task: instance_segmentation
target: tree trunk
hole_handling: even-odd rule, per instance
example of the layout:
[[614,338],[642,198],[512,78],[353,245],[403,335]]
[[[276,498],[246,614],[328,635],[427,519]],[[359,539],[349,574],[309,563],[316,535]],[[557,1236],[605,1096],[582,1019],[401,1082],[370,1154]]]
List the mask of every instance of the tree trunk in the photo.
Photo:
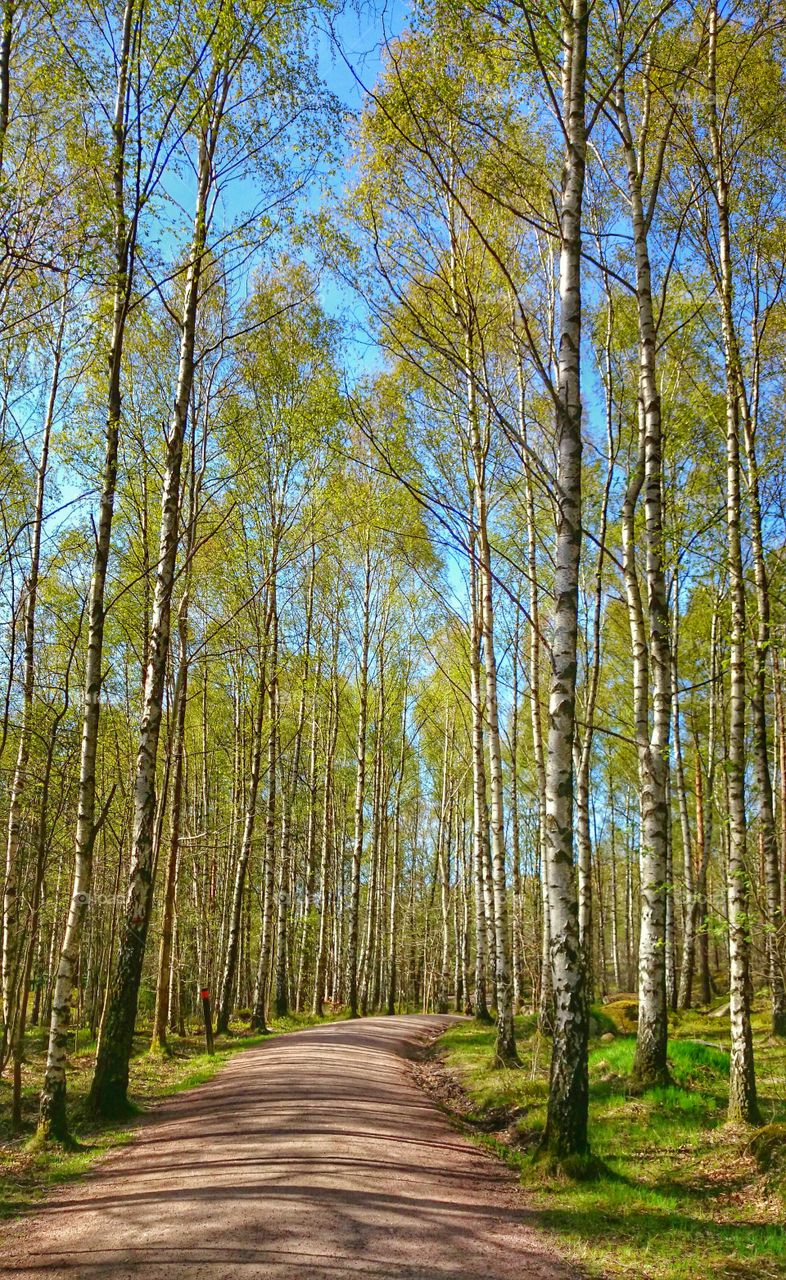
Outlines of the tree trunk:
[[[333,827],[333,775],[339,719],[338,656],[339,632],[339,619],[335,617],[328,722],[322,794],[322,824],[319,881],[319,926],[315,960],[315,974],[312,1010],[315,1016],[322,1016],[328,946],[329,910],[331,854],[337,855],[334,842],[331,848],[331,834]],[[334,886],[338,887],[339,877],[337,873],[334,877]]]
[[582,455],[580,365],[581,329],[581,232],[586,153],[585,93],[588,14],[586,0],[572,0],[564,27],[563,107],[566,147],[560,214],[560,297],[561,303],[556,434],[558,464],[557,487],[557,533],[554,587],[554,636],[552,646],[546,788],[547,871],[552,969],[555,1001],[554,1032],[547,1117],[543,1144],[558,1159],[587,1151],[588,1066],[587,1061],[588,1017],[585,982],[585,966],[578,935],[578,908],[573,857],[573,748],[575,725],[579,566],[581,546]]
[[[615,988],[618,993],[621,989],[621,977],[618,930],[618,900],[617,877],[616,834],[615,812],[612,804],[610,819],[610,846],[611,892],[611,936],[613,973]],[[609,795],[613,795],[613,783],[610,775],[609,780]]]
[[[303,1006],[304,991],[308,988],[313,964],[316,926],[316,845],[317,815],[317,750],[319,723],[319,682],[317,682],[312,701],[312,707],[308,775],[308,791],[309,801],[305,861],[304,913],[299,956],[296,992],[296,1009],[299,1013]],[[315,546],[312,550],[312,574],[315,560],[316,550]]]
[[156,769],[170,636],[170,609],[178,547],[183,447],[194,375],[196,325],[207,230],[208,203],[218,131],[228,90],[228,79],[214,62],[204,99],[210,116],[200,131],[195,218],[184,293],[179,364],[174,407],[167,438],[159,546],[147,668],[137,753],[130,877],[115,975],[98,1050],[90,1097],[91,1108],[103,1116],[117,1116],[127,1112],[128,1066],[131,1055],[139,989],[152,904],[156,802]]
[[470,660],[472,727],[473,801],[473,856],[475,896],[476,944],[475,991],[475,1017],[481,1021],[491,1021],[487,1000],[488,941],[484,892],[484,865],[486,858],[486,836],[488,820],[486,794],[486,779],[480,673],[480,628],[477,599],[477,568],[475,554],[475,535],[470,538]]
[[398,899],[400,882],[402,873],[401,808],[406,765],[407,735],[407,705],[409,681],[409,660],[408,658],[403,696],[401,723],[401,743],[395,796],[393,820],[393,842],[391,888],[389,906],[388,975],[387,982],[387,1013],[391,1016],[395,1014],[398,979]]
[[169,848],[167,861],[156,989],[156,1000],[151,1047],[152,1051],[165,1049],[169,1016],[172,961],[172,944],[179,863],[185,759],[185,719],[187,700],[189,668],[188,639],[191,569],[196,542],[198,507],[206,465],[207,427],[205,422],[200,467],[197,471],[196,444],[195,435],[192,443],[189,491],[189,509],[183,590],[178,609],[179,660],[173,699],[174,723],[172,758],[173,783],[170,816]]
[[606,350],[606,416],[608,461],[600,517],[593,607],[592,654],[584,712],[584,724],[576,736],[575,748],[577,845],[578,849],[578,885],[579,939],[585,963],[586,998],[588,1003],[592,1002],[594,991],[592,940],[593,933],[592,844],[590,828],[590,776],[594,730],[594,721],[600,677],[603,607],[603,577],[610,496],[614,472],[613,410],[614,406],[611,364],[611,348],[613,332],[613,312],[610,297],[607,312]]
[[[489,752],[489,779],[491,795],[491,818],[492,872],[496,966],[497,1030],[495,1049],[495,1063],[506,1066],[518,1065],[513,1018],[506,880],[502,762],[497,700],[497,675],[493,623],[492,580],[490,550],[487,533],[485,488],[482,479],[476,493],[479,541],[481,613],[486,692],[486,718]],[[470,416],[475,416],[471,405]]]
[[[522,966],[520,920],[521,908],[521,877],[520,822],[518,780],[519,666],[520,624],[520,612],[517,601],[511,660],[513,676],[510,741],[512,868],[512,995],[514,1015],[520,1011],[522,1004]],[[458,959],[459,948],[458,943],[459,933],[456,927],[457,974],[459,972]]]
[[691,1008],[693,982],[695,967],[696,938],[699,915],[699,907],[694,874],[694,861],[688,809],[684,762],[682,750],[678,676],[679,616],[679,590],[678,579],[675,574],[674,591],[674,619],[672,627],[672,669],[673,749],[675,768],[675,777],[683,856],[683,886],[685,906],[685,918],[683,946],[676,1006],[680,1009]]
[[784,702],[779,656],[777,646],[772,646],[772,656],[775,714],[777,730],[777,769],[779,789],[779,818],[781,905],[781,913],[786,916],[786,710]]
[[[18,911],[19,852],[22,822],[22,799],[29,780],[27,774],[33,723],[35,673],[36,613],[39,581],[44,507],[51,435],[59,385],[69,285],[64,281],[59,323],[53,355],[53,364],[38,466],[31,535],[31,552],[24,613],[24,656],[22,686],[22,710],[15,770],[13,776],[9,804],[3,912],[3,1045],[0,1051],[0,1065],[4,1060],[7,1041],[12,1045],[15,1062],[15,1079],[18,1072],[16,1063],[21,1057],[26,998],[22,972],[27,972],[29,984],[29,962],[21,956]],[[40,896],[40,886],[36,885],[35,896]]]
[[18,0],[4,0],[0,25],[0,176],[3,171],[6,138],[9,124],[10,112],[10,69],[14,30],[14,22],[18,6]]
[[442,936],[441,959],[437,992],[436,1011],[441,1014],[448,1013],[449,956],[450,952],[449,908],[450,876],[449,851],[450,836],[449,831],[449,790],[452,786],[451,766],[452,762],[451,739],[448,710],[446,705],[444,720],[442,788],[438,824],[437,849],[437,871],[439,877]]
[[266,689],[266,655],[270,613],[266,615],[265,633],[260,646],[260,671],[256,713],[254,719],[251,764],[243,830],[239,856],[236,864],[229,920],[229,928],[217,1010],[216,1035],[226,1034],[229,1028],[240,941],[244,892],[256,821],[257,804],[261,767]]
[[270,604],[271,666],[268,698],[269,712],[267,797],[260,947],[255,986],[251,1025],[254,1030],[267,1032],[268,987],[272,944],[272,919],[275,866],[278,758],[279,752],[278,623],[277,585],[274,561],[270,587]]
[[278,1017],[285,1017],[289,1011],[288,967],[289,951],[289,922],[290,900],[289,885],[292,872],[291,865],[291,825],[292,813],[299,782],[300,761],[310,670],[311,644],[314,592],[314,566],[312,558],[307,597],[303,676],[294,743],[292,764],[289,785],[282,797],[281,864],[278,909],[275,988],[275,1012]]
[[745,765],[745,587],[741,545],[740,456],[739,424],[743,397],[741,374],[735,355],[733,324],[733,286],[728,199],[728,189],[717,108],[716,85],[718,13],[716,0],[709,10],[708,82],[714,191],[718,219],[720,288],[726,381],[726,522],[728,545],[729,592],[731,602],[729,732],[726,772],[729,812],[728,893],[729,919],[731,1060],[728,1119],[750,1123],[758,1122],[758,1113],[750,1013],[750,970],[749,891],[746,861]]
[[772,1009],[772,1030],[775,1035],[786,1036],[786,983],[784,977],[784,943],[786,939],[782,906],[781,873],[767,730],[766,691],[767,667],[771,644],[769,577],[764,552],[758,464],[755,439],[758,413],[758,374],[754,380],[753,399],[754,409],[744,411],[744,434],[748,476],[748,491],[751,521],[751,544],[753,556],[757,606],[757,627],[751,700],[753,719],[753,751],[758,807],[758,825],[763,848],[764,876],[767,910],[767,950]]
[[69,1140],[66,1112],[66,1059],[71,1002],[82,927],[91,889],[93,847],[96,834],[95,801],[96,760],[103,671],[102,666],[105,612],[104,601],[115,497],[121,403],[121,373],[125,328],[132,288],[138,206],[129,221],[126,215],[125,196],[128,83],[138,10],[138,0],[126,0],[118,58],[117,88],[113,124],[115,151],[113,176],[114,252],[113,319],[108,361],[107,418],[99,516],[93,560],[87,613],[88,630],[78,790],[74,880],[54,989],[46,1069],[40,1103],[39,1130],[44,1139]]
[[537,790],[537,867],[541,888],[541,951],[537,1010],[540,1029],[550,1034],[553,1028],[554,1004],[547,867],[548,855],[546,832],[546,768],[540,700],[541,678],[541,635],[534,494],[524,401],[523,375],[519,367],[519,402],[527,533],[527,563],[529,583],[529,683],[530,711]]
[[363,846],[366,758],[366,741],[368,694],[368,669],[370,626],[371,582],[371,563],[370,546],[367,539],[364,560],[364,581],[362,635],[359,674],[359,701],[357,743],[357,767],[354,812],[354,840],[353,844],[347,965],[348,969],[350,1017],[359,1017],[359,992],[358,951],[360,908],[360,883]]
[[[671,708],[671,660],[666,582],[663,566],[662,451],[661,405],[656,372],[657,331],[653,312],[648,234],[658,185],[650,192],[649,213],[645,215],[642,188],[643,161],[632,135],[626,108],[623,61],[619,61],[616,96],[617,117],[625,153],[636,265],[636,291],[639,346],[639,439],[637,463],[627,490],[623,515],[624,566],[634,664],[634,715],[639,766],[641,814],[641,922],[639,952],[639,1002],[638,1031],[633,1077],[641,1084],[664,1083],[668,1080],[667,1043],[666,939],[668,831],[668,757]],[[648,633],[637,575],[635,541],[635,509],[642,487],[644,491]],[[652,696],[652,727],[650,732],[650,681]]]

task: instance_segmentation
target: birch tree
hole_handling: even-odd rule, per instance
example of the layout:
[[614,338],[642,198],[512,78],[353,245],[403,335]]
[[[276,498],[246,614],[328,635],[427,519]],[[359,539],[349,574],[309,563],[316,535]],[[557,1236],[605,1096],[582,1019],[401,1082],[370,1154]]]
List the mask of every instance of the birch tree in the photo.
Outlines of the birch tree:
[[578,585],[581,538],[581,392],[580,367],[581,307],[581,236],[586,157],[586,63],[589,14],[584,0],[574,0],[565,11],[563,34],[562,111],[566,147],[560,211],[560,332],[558,350],[558,396],[556,408],[557,474],[557,526],[546,783],[547,880],[555,1009],[552,1059],[545,1146],[558,1158],[587,1150],[588,1071],[587,1062],[588,1017],[584,962],[578,933],[578,907],[573,858],[573,744],[575,731]]
[[[41,1096],[40,1129],[44,1137],[64,1141],[68,1139],[65,1062],[74,974],[83,922],[91,891],[94,846],[96,837],[96,761],[101,700],[106,581],[112,534],[121,412],[121,386],[124,339],[132,294],[140,213],[138,173],[141,158],[129,148],[135,103],[128,89],[133,82],[134,51],[140,37],[141,9],[136,0],[125,0],[120,33],[112,129],[110,175],[113,268],[111,295],[112,323],[108,346],[105,452],[101,480],[101,494],[87,616],[88,642],[85,674],[74,876],[67,923],[62,945],[53,1000],[46,1072]],[[129,210],[127,190],[129,186],[136,196]],[[135,180],[129,184],[129,169]]]

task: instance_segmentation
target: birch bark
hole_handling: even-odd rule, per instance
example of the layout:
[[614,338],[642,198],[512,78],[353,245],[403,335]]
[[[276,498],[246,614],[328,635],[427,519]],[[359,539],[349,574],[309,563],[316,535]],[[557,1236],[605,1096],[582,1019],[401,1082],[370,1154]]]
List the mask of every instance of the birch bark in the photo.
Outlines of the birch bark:
[[474,1016],[481,1021],[490,1021],[487,996],[488,948],[484,866],[486,859],[486,835],[488,823],[480,666],[480,630],[477,601],[477,568],[473,523],[470,541],[470,697],[472,717],[473,813],[473,857],[475,896],[476,949]]
[[350,1017],[359,1017],[359,988],[358,953],[360,910],[360,885],[363,842],[366,761],[366,746],[371,593],[371,563],[370,546],[367,540],[364,558],[364,578],[362,632],[359,679],[359,700],[357,742],[357,764],[354,815],[354,836],[352,862],[348,949],[348,976]]
[[189,507],[187,525],[183,588],[177,612],[178,666],[173,697],[174,711],[174,727],[172,753],[172,771],[173,775],[169,839],[162,914],[153,1030],[151,1050],[156,1051],[165,1048],[169,1015],[175,910],[180,849],[185,761],[185,720],[189,673],[189,614],[192,567],[197,535],[198,508],[207,462],[207,425],[205,421],[201,450],[201,459],[198,467],[196,441],[192,435],[189,487]]
[[112,299],[112,326],[108,357],[107,418],[98,525],[93,558],[87,615],[88,635],[84,685],[73,885],[54,987],[46,1068],[40,1103],[39,1133],[46,1139],[69,1140],[66,1112],[66,1057],[72,993],[83,923],[92,883],[93,847],[96,834],[95,796],[97,747],[103,673],[102,666],[105,615],[104,600],[115,498],[121,406],[121,378],[124,338],[133,282],[139,204],[129,216],[126,205],[127,145],[129,126],[128,86],[132,67],[132,49],[141,9],[138,0],[126,0],[119,44],[113,130],[115,148],[112,178],[112,196],[114,247],[114,275]]
[[[333,656],[322,796],[322,824],[319,881],[319,928],[315,960],[315,977],[312,1010],[316,1016],[322,1015],[325,990],[325,978],[328,948],[330,879],[331,856],[334,852],[335,840],[331,839],[334,827],[333,816],[333,776],[339,720],[338,657],[338,618],[336,618],[333,642]],[[335,875],[334,886],[337,891],[339,877]]]
[[23,794],[28,784],[28,766],[33,723],[36,652],[36,614],[39,582],[44,508],[51,438],[60,379],[68,294],[67,282],[62,297],[59,323],[54,347],[52,373],[44,419],[41,448],[38,462],[31,534],[30,565],[25,586],[26,593],[23,624],[24,656],[22,678],[22,708],[16,760],[9,800],[3,910],[3,952],[2,956],[3,1002],[3,1041],[0,1063],[4,1062],[7,1045],[12,1045],[16,1058],[21,1054],[22,1047],[14,1028],[20,1021],[18,1003],[21,955],[18,909],[19,894],[18,887]]
[[402,871],[401,844],[401,817],[402,797],[407,759],[407,709],[409,678],[409,658],[408,660],[404,689],[401,722],[401,742],[396,785],[393,820],[393,840],[391,886],[389,909],[389,937],[387,991],[387,1013],[391,1015],[395,1014],[396,1000],[398,984],[398,903],[399,889]]
[[527,567],[529,583],[529,661],[528,665],[530,713],[537,789],[537,868],[541,889],[541,946],[537,1008],[539,1027],[549,1034],[553,1028],[554,998],[551,958],[551,940],[547,867],[548,851],[546,836],[546,768],[541,706],[541,629],[537,553],[537,534],[533,480],[529,455],[529,445],[524,396],[523,372],[519,366],[519,428],[521,437],[527,535]]
[[744,401],[740,367],[735,356],[729,193],[717,101],[718,5],[714,0],[709,13],[708,63],[709,119],[715,197],[718,225],[720,289],[726,385],[726,523],[728,546],[729,593],[731,601],[729,731],[726,779],[729,811],[728,873],[731,1053],[729,1120],[755,1123],[759,1118],[754,1065],[750,1008],[750,951],[748,874],[746,864],[745,762],[745,715],[746,693],[745,652],[746,603],[741,541],[740,450],[740,421]]
[[[662,423],[656,364],[657,333],[653,309],[651,271],[648,237],[658,189],[658,171],[652,179],[647,211],[643,199],[644,157],[631,131],[626,104],[624,67],[621,58],[617,76],[616,113],[626,161],[631,221],[634,239],[639,350],[639,439],[637,463],[627,491],[623,515],[624,567],[634,665],[634,716],[639,769],[641,822],[641,920],[639,950],[639,1005],[637,1041],[633,1075],[640,1084],[665,1083],[668,1078],[667,1051],[666,923],[668,874],[668,760],[671,714],[671,658],[667,593],[663,560],[663,508]],[[644,490],[647,600],[646,618],[637,576],[635,520],[636,504]]]
[[164,684],[169,649],[171,600],[179,540],[182,456],[194,375],[196,326],[208,221],[208,207],[213,178],[213,162],[230,81],[225,65],[213,61],[205,94],[205,117],[199,133],[196,203],[183,300],[179,363],[174,406],[167,437],[158,556],[142,714],[137,752],[130,876],[115,974],[98,1051],[89,1101],[96,1112],[109,1117],[127,1111],[128,1066],[131,1054],[138,995],[152,903],[156,801],[156,768],[163,707]]
[[272,944],[272,920],[274,889],[277,805],[278,801],[277,778],[279,767],[279,629],[277,587],[277,552],[278,540],[275,536],[273,546],[273,559],[270,582],[270,670],[268,694],[269,720],[267,751],[267,786],[264,857],[262,875],[262,913],[260,945],[255,985],[251,1025],[254,1030],[267,1032],[268,991]]
[[[760,837],[762,842],[767,913],[767,949],[771,998],[773,1035],[786,1036],[786,984],[784,971],[786,936],[782,906],[781,873],[768,739],[766,682],[771,642],[771,620],[769,575],[764,549],[759,472],[756,443],[759,396],[759,357],[755,353],[751,405],[744,407],[743,423],[747,473],[747,487],[750,512],[750,531],[757,605],[757,627],[755,643],[753,684],[751,694],[753,726],[753,751]],[[735,360],[740,363],[739,352],[735,341]]]
[[261,666],[256,711],[254,720],[251,765],[240,851],[235,870],[227,943],[217,1009],[216,1034],[225,1034],[229,1026],[240,942],[241,918],[245,885],[255,829],[262,756],[266,685],[266,655],[267,627],[261,646]]
[[292,812],[299,780],[301,750],[306,711],[311,655],[311,641],[314,595],[314,568],[312,559],[307,596],[306,613],[306,627],[304,647],[304,664],[291,770],[287,792],[283,799],[281,837],[281,859],[276,956],[275,997],[274,1007],[277,1017],[285,1017],[289,1010],[289,988],[288,979],[290,894],[289,889],[291,874],[291,830]]
[[557,1159],[587,1151],[588,1068],[587,1063],[588,1013],[583,955],[580,948],[573,843],[573,749],[575,725],[579,563],[581,548],[582,456],[580,360],[581,318],[581,234],[586,155],[586,69],[588,12],[586,0],[571,0],[563,32],[563,120],[566,144],[560,211],[560,327],[556,429],[558,472],[556,479],[557,515],[554,591],[554,628],[552,645],[546,789],[547,874],[555,1009],[552,1060],[544,1145]]

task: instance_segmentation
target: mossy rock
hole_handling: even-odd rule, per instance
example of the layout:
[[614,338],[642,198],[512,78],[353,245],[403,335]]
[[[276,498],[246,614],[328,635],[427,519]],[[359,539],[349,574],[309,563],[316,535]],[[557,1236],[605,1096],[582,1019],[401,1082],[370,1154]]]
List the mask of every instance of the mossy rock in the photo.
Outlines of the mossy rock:
[[746,1149],[763,1172],[771,1172],[786,1173],[786,1124],[771,1123],[756,1131],[748,1142]]
[[603,1013],[607,1021],[611,1023],[610,1029],[625,1035],[635,1034],[637,1030],[638,1016],[638,1001],[631,997],[622,997],[615,1000],[603,1006]]
[[595,1004],[590,1007],[588,1023],[589,1035],[592,1040],[602,1037],[605,1033],[617,1034],[617,1024],[607,1015],[607,1006]]

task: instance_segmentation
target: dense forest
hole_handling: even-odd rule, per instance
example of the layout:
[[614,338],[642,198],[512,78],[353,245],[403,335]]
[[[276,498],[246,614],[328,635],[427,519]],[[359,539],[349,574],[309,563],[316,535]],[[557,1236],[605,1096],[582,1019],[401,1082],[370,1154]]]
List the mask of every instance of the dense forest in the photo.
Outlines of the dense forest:
[[39,1121],[42,1137],[66,1140],[68,1056],[82,1034],[96,1046],[90,1105],[104,1117],[124,1113],[135,1033],[157,1051],[201,1020],[200,990],[211,991],[218,1032],[264,1031],[274,1015],[456,1010],[496,1024],[496,1062],[517,1065],[514,1014],[533,1012],[552,1047],[545,1145],[557,1159],[587,1152],[589,1008],[622,991],[639,1006],[633,1079],[642,1087],[669,1081],[669,1012],[724,999],[730,1039],[729,1117],[759,1121],[750,1002],[766,990],[773,1036],[786,1036],[786,287],[784,9],[765,0],[565,0],[546,8],[515,0],[414,0],[406,10],[360,7],[377,43],[364,53],[334,1],[3,0],[0,33],[0,803],[3,855],[1,1059],[18,1125],[27,1031],[48,1032]]

